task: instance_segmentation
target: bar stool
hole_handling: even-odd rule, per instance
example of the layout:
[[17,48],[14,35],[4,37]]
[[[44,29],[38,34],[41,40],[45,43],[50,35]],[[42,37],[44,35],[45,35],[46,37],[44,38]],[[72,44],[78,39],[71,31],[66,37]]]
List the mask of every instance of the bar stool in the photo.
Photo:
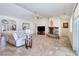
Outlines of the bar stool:
[[32,35],[30,34],[26,34],[25,45],[25,46],[28,50],[28,47],[32,48]]

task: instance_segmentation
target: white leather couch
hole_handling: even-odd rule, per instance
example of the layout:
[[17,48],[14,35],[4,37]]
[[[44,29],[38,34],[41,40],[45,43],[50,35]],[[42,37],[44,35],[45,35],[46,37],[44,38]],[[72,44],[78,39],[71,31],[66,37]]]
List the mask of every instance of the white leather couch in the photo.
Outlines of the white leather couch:
[[29,40],[29,38],[32,38],[32,34],[30,30],[28,29],[24,31],[23,30],[15,31],[9,31],[5,32],[5,33],[7,40],[8,43],[17,47],[25,45],[25,40]]
[[8,43],[17,47],[24,45],[25,45],[25,40],[27,36],[26,35],[24,31],[6,31],[8,32],[4,32],[4,34],[6,37]]
[[25,43],[26,37],[27,37],[25,32],[23,31],[17,31],[13,33],[12,32],[15,42],[16,43],[14,43],[16,47],[20,46],[25,45]]

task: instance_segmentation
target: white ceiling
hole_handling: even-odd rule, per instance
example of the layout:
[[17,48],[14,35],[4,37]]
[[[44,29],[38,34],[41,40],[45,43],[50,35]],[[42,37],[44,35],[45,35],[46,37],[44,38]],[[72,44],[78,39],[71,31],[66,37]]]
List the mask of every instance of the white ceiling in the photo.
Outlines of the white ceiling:
[[40,15],[41,16],[47,17],[52,16],[59,16],[64,14],[69,15],[71,15],[73,8],[75,5],[76,4],[70,3],[26,3],[28,4],[21,3],[23,4],[19,3],[21,4],[17,4],[22,7],[35,13]]
[[0,15],[5,15],[9,16],[16,17],[24,19],[31,18],[34,16],[36,15],[34,14],[39,15],[43,17],[57,16],[64,15],[62,14],[71,15],[72,12],[74,7],[76,4],[72,3],[19,3],[15,4],[9,3],[3,3],[5,4],[1,3],[0,4]]
[[16,5],[17,4],[5,3],[0,3],[0,15],[4,15],[8,16],[15,17],[23,19],[27,19],[32,17],[33,15],[33,13],[28,11],[29,10],[25,10],[25,9],[21,7]]

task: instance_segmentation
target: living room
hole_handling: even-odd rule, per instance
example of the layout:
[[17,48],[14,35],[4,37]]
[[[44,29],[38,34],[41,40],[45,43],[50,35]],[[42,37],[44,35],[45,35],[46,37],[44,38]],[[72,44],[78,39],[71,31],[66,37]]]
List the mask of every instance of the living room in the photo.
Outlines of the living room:
[[61,55],[59,56],[63,55],[65,56],[69,55],[67,56],[72,56],[76,55],[76,52],[73,51],[73,47],[71,38],[70,38],[72,33],[70,32],[72,27],[70,26],[72,26],[71,22],[72,14],[75,9],[74,8],[76,7],[77,3],[54,3],[56,4],[52,3],[48,4],[40,3],[28,3],[30,4],[26,3],[4,3],[0,4],[0,50],[1,48],[0,53],[0,55],[6,56],[6,55],[10,56],[8,55],[14,56],[18,55],[23,56],[27,56],[31,55],[38,56],[36,55],[40,56],[44,55],[43,56],[49,55],[54,56]]

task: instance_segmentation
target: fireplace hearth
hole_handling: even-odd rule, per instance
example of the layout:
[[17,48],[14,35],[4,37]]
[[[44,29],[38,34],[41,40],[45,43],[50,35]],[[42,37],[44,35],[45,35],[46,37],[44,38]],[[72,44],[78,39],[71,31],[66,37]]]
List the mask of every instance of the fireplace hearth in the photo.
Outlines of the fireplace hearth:
[[49,34],[59,34],[59,27],[49,27]]

